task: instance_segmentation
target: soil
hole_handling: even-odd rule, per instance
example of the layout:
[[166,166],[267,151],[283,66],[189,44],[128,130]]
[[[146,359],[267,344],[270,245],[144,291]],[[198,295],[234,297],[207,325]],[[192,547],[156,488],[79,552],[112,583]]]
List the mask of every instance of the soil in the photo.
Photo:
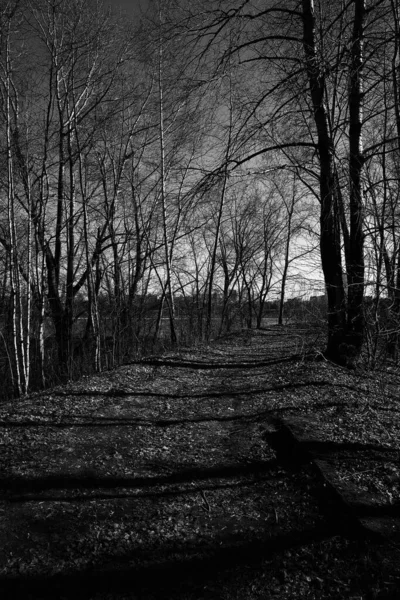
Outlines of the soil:
[[267,330],[236,333],[205,346],[170,352],[0,406],[0,594],[2,599],[169,599],[335,599],[365,600],[400,598],[400,374],[393,366],[381,371],[348,370],[323,360],[316,337],[305,331],[274,327]]

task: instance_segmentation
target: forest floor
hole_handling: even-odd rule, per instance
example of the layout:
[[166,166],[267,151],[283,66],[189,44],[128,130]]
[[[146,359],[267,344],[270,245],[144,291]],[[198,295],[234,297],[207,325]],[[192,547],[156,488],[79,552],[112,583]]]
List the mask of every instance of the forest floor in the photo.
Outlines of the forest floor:
[[0,595],[2,600],[31,598],[111,600],[174,599],[178,600],[331,599],[367,600],[400,597],[400,373],[389,368],[382,371],[348,370],[323,360],[314,338],[302,331],[275,327],[265,331],[236,333],[212,344],[154,357],[0,406]]

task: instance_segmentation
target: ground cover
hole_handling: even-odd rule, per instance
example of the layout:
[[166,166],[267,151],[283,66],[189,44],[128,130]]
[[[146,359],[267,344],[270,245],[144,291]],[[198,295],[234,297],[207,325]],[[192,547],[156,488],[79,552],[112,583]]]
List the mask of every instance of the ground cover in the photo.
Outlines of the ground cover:
[[[0,407],[0,495],[0,588],[3,598],[90,598],[94,600],[169,598],[193,599],[314,598],[397,598],[400,587],[400,540],[398,524],[400,497],[400,379],[395,369],[368,373],[359,368],[352,372],[322,360],[316,337],[298,329],[272,328],[266,331],[237,333],[212,344],[154,357]],[[363,504],[362,514],[352,511],[356,502]]]

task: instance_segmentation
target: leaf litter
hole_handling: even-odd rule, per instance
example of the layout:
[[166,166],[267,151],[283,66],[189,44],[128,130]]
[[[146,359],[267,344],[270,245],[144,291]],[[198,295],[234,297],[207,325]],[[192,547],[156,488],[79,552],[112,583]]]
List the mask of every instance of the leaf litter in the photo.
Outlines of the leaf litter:
[[177,352],[122,367],[0,407],[2,498],[0,504],[0,585],[19,598],[29,591],[30,597],[75,597],[78,592],[88,598],[267,598],[366,598],[371,589],[377,598],[399,584],[398,572],[392,570],[398,548],[387,549],[353,537],[333,525],[320,506],[321,482],[308,464],[293,468],[281,464],[267,440],[278,418],[302,418],[305,429],[325,442],[375,444],[393,452],[385,463],[360,458],[358,464],[341,464],[337,478],[370,493],[374,491],[392,506],[400,500],[397,452],[400,448],[399,402],[396,373],[387,373],[385,388],[381,378],[366,378],[362,371],[351,372],[326,362],[309,358],[306,333],[277,329],[229,336],[211,345]]

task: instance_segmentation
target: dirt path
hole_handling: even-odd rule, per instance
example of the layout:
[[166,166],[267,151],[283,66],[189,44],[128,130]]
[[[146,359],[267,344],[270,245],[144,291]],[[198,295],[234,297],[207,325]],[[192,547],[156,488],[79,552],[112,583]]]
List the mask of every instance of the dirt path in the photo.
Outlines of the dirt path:
[[[0,545],[0,588],[3,598],[89,598],[99,600],[115,598],[239,599],[268,598],[395,598],[400,580],[400,555],[397,522],[400,482],[399,464],[400,434],[396,376],[391,377],[384,403],[377,404],[375,396],[383,384],[324,363],[304,360],[309,341],[302,333],[275,329],[226,339],[212,346],[131,365],[17,403],[0,407],[1,462]],[[378,475],[358,477],[366,468],[365,460],[349,466],[346,475],[358,489],[368,482],[381,486],[373,497],[371,489],[363,490],[379,506],[390,506],[390,537],[361,525],[360,517],[334,496],[338,486],[328,478],[327,463],[336,477],[344,463],[314,447],[319,437],[343,447],[347,442],[370,446],[374,442],[386,455]],[[356,419],[364,413],[362,425]]]

